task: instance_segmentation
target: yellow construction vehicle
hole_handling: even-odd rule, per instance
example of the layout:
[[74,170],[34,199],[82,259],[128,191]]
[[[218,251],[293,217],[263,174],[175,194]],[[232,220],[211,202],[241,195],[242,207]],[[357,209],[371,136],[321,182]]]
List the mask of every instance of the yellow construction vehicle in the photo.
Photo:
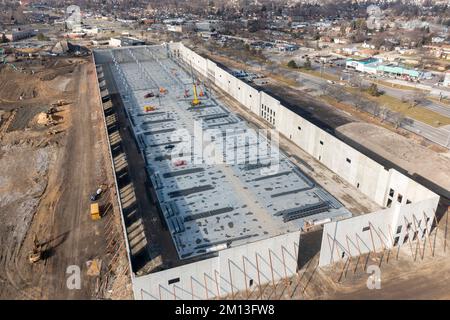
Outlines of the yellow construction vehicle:
[[154,106],[146,105],[144,107],[144,112],[150,112],[156,110],[156,108]]
[[197,88],[195,83],[193,83],[193,95],[194,97],[192,101],[192,105],[195,106],[200,104],[201,103],[199,99],[198,98],[197,92]]
[[33,240],[34,246],[32,250],[33,251],[30,251],[28,255],[28,259],[31,264],[33,264],[41,260],[42,258],[42,244],[40,244],[38,240],[36,235],[34,235],[34,239]]
[[101,219],[99,204],[97,203],[92,203],[91,206],[91,219],[93,220],[97,220]]
[[161,86],[159,90],[161,94],[166,94],[167,93],[167,89],[166,89],[162,87]]

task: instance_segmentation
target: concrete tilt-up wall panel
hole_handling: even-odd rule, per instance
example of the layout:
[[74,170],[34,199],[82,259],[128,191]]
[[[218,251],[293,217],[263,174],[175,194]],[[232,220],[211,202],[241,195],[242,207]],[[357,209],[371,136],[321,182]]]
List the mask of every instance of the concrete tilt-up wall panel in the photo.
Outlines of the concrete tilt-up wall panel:
[[301,231],[297,231],[250,243],[222,250],[214,257],[135,278],[133,284],[135,299],[209,299],[219,296],[224,296],[248,289],[253,290],[256,286],[279,280],[296,274],[297,270],[298,251]]
[[375,252],[381,250],[403,245],[410,246],[412,241],[426,237],[432,226],[436,208],[439,201],[438,195],[428,199],[407,205],[395,204],[390,208],[367,214],[354,217],[339,221],[327,223],[324,227],[319,262],[319,266],[325,266],[340,260],[370,252]]

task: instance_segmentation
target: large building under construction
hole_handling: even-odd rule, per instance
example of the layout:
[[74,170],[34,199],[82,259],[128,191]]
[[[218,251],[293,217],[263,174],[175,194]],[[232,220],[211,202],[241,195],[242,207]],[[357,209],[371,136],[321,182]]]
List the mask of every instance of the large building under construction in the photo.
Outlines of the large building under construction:
[[[179,42],[162,45],[99,50],[94,53],[101,91],[106,102],[114,94],[116,107],[124,110],[134,141],[145,164],[145,172],[151,182],[149,192],[156,206],[163,228],[171,241],[165,243],[158,257],[154,254],[154,243],[147,241],[136,251],[133,234],[135,221],[124,216],[123,224],[132,271],[133,288],[136,299],[206,299],[225,296],[255,286],[289,277],[297,272],[303,232],[307,232],[310,225],[323,229],[320,253],[320,266],[382,248],[400,245],[412,237],[425,237],[431,228],[439,199],[438,195],[397,170],[375,160],[345,143],[262,90],[234,77],[227,69],[197,54]],[[365,212],[347,208],[326,181],[319,183],[293,161],[279,146],[276,137],[278,133],[312,157],[316,163],[343,180],[357,195],[373,205]],[[255,117],[262,120],[272,132],[258,130],[240,114],[234,111],[223,101],[224,94]],[[149,258],[164,260],[158,267],[142,271],[133,259],[142,251],[147,251]],[[158,226],[147,221],[144,236]],[[118,171],[112,143],[112,165]],[[170,258],[164,257],[172,250],[167,246],[172,246],[176,255]],[[147,220],[145,212],[141,212],[143,222]],[[362,244],[350,247],[349,241]],[[119,202],[124,201],[118,189]],[[149,196],[136,193],[136,198]]]

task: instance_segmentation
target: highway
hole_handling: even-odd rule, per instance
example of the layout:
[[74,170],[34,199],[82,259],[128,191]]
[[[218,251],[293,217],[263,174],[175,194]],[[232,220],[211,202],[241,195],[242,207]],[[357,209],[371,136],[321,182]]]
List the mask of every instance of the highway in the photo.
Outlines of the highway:
[[413,123],[405,123],[400,126],[407,130],[415,133],[427,139],[447,148],[450,149],[450,131],[444,130],[446,129],[436,128],[416,120],[410,119]]
[[[426,98],[420,103],[420,106],[450,118],[450,106],[436,102]],[[393,88],[385,85],[377,84],[380,89],[384,91],[388,95],[394,97],[401,100],[404,97],[409,97],[415,93],[414,90],[406,90],[397,88]],[[371,83],[365,80],[364,81],[365,84]]]
[[446,106],[446,105],[431,101],[427,99],[422,104],[422,106],[428,109],[433,111],[450,118],[450,106]]

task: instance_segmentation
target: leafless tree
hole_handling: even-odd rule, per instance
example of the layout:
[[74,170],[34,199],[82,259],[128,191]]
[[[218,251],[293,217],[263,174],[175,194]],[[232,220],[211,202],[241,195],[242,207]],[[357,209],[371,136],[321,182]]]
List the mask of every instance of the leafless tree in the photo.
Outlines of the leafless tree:
[[416,91],[411,97],[409,100],[409,108],[413,108],[424,102],[426,96],[424,92],[422,91]]
[[335,85],[330,85],[325,83],[321,85],[321,89],[325,95],[327,95],[333,98],[338,102],[340,102],[344,100],[346,96],[346,94],[343,88],[339,86]]
[[360,76],[358,75],[353,75],[349,78],[349,82],[352,87],[355,87],[361,90],[362,88],[362,80]]
[[408,98],[404,95],[401,96],[401,100],[403,103],[407,103],[408,102]]
[[277,64],[272,61],[269,60],[266,64],[266,69],[269,73],[273,74],[277,68]]
[[383,121],[387,120],[389,113],[389,109],[387,107],[383,105],[384,106],[380,106],[379,116],[381,120],[381,122],[385,122]]
[[373,101],[368,101],[365,108],[366,110],[367,111],[373,115],[373,117],[378,117],[380,113],[381,109],[380,105],[377,102]]
[[363,95],[359,92],[358,92],[353,95],[353,103],[354,107],[358,109],[362,108],[365,103],[366,103],[366,99],[364,99]]
[[391,118],[391,119],[394,124],[396,129],[399,128],[404,121],[405,120],[405,116],[402,114],[397,112],[393,112]]

